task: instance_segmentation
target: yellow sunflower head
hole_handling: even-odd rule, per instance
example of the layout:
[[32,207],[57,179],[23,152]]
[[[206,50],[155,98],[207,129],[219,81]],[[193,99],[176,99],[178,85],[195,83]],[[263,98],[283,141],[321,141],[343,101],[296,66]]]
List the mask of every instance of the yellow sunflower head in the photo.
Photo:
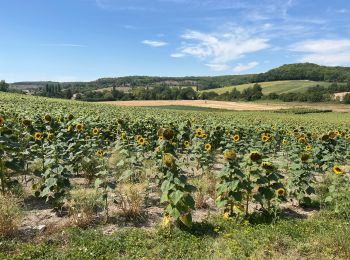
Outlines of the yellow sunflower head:
[[137,141],[142,138],[142,135],[136,135],[135,137]]
[[36,132],[34,135],[35,140],[37,140],[37,141],[41,140],[42,134],[40,132]]
[[240,140],[240,136],[237,134],[235,134],[235,136],[234,134],[232,138],[234,142],[238,142]]
[[190,146],[190,141],[186,140],[184,141],[184,145],[186,148]]
[[282,197],[286,195],[286,190],[282,188],[278,188],[275,192],[277,193],[275,194],[279,197]]
[[268,141],[270,139],[269,135],[265,134],[262,134],[261,139],[263,143],[264,141],[264,143]]
[[49,121],[50,123],[52,119],[50,115],[45,115],[44,118],[45,121],[49,123]]
[[142,137],[141,137],[137,140],[138,144],[143,145],[145,144],[145,139]]
[[164,137],[163,136],[159,136],[158,139],[160,141],[164,140]]
[[54,134],[50,132],[46,135],[48,136],[46,137],[48,141],[52,141],[54,138]]
[[309,151],[312,150],[312,146],[310,144],[305,146],[305,151]]
[[165,153],[162,158],[163,163],[168,167],[172,167],[174,162],[173,156],[169,153]]
[[341,167],[337,165],[336,164],[333,168],[333,172],[337,175],[343,174],[343,171]]
[[200,137],[205,140],[208,138],[208,135],[204,133],[200,136]]
[[79,132],[83,131],[84,127],[85,126],[81,123],[78,123],[76,126],[76,130]]
[[92,129],[92,134],[95,136],[99,134],[99,129],[95,127],[95,128]]
[[350,140],[350,134],[346,134],[345,137],[345,139]]
[[300,137],[300,139],[299,137],[298,142],[302,144],[306,144],[306,140],[304,136]]
[[274,168],[273,164],[271,162],[265,161],[263,163],[262,161],[261,167],[266,170],[269,171],[273,170]]
[[225,160],[230,161],[236,158],[236,152],[232,150],[230,150],[228,149],[224,151],[224,158]]
[[101,157],[105,154],[104,153],[103,151],[99,149],[99,150],[96,151],[96,156]]
[[288,143],[289,142],[285,139],[282,140],[282,145],[287,145]]
[[204,145],[204,149],[208,152],[210,152],[212,148],[211,144],[208,143]]
[[196,137],[201,137],[203,133],[203,130],[201,128],[197,128],[199,129],[196,129],[196,135],[195,133]]

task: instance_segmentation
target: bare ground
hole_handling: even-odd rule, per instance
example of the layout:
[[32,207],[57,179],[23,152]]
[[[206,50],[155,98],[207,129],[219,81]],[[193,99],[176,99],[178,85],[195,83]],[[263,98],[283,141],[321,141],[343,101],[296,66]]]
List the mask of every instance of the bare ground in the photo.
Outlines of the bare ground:
[[144,106],[148,107],[167,106],[189,106],[204,107],[213,108],[242,111],[246,110],[251,111],[268,111],[281,109],[294,108],[307,108],[326,109],[330,109],[336,112],[350,112],[350,106],[348,105],[337,104],[319,103],[312,104],[308,103],[287,103],[265,102],[232,102],[224,101],[202,100],[136,100],[138,101],[132,100],[134,101],[117,101],[99,102],[102,103],[109,104],[119,106],[133,106],[140,107]]

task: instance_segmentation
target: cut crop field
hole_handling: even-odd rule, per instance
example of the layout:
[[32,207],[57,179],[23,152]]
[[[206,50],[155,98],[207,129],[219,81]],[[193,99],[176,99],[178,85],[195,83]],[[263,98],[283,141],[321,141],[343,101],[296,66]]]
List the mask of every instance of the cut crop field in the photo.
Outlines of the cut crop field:
[[[263,94],[277,93],[278,94],[293,92],[304,92],[310,87],[318,85],[323,86],[328,86],[332,83],[326,82],[321,82],[306,80],[284,80],[286,81],[281,81],[261,82],[257,84],[261,85]],[[219,94],[225,93],[225,92],[233,90],[235,87],[239,91],[252,87],[256,83],[248,83],[250,84],[245,84],[233,86],[228,86],[220,88],[205,90],[203,92],[213,91]]]
[[[350,259],[350,249],[350,113],[338,112],[296,114],[285,111],[246,111],[194,110],[191,102],[182,110],[169,108],[165,101],[163,109],[150,107],[155,101],[142,101],[146,107],[120,106],[105,104],[51,99],[25,95],[0,93],[0,258],[13,259],[314,259]],[[263,104],[251,103],[257,107]]]
[[307,108],[325,110],[331,110],[335,112],[350,112],[350,106],[345,104],[323,103],[287,102],[266,101],[248,102],[236,102],[224,101],[202,100],[135,100],[131,101],[115,101],[99,102],[102,104],[107,104],[124,107],[162,107],[167,106],[182,107],[197,107],[219,109],[231,110],[244,111],[270,111],[282,109],[294,109]]

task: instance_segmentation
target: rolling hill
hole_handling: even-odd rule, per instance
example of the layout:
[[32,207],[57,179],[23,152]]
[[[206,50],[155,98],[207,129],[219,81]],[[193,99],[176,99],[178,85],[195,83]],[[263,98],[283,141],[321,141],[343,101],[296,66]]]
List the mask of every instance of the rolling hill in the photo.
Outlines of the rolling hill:
[[[314,86],[319,85],[327,87],[331,84],[330,82],[303,80],[284,80],[282,81],[278,81],[260,82],[259,84],[261,85],[263,94],[275,93],[279,94],[291,92],[305,92],[309,88]],[[244,84],[232,86],[228,86],[220,88],[205,90],[200,92],[208,92],[212,91],[220,94],[231,91],[235,88],[239,91],[252,87],[256,83],[247,83],[249,84]]]

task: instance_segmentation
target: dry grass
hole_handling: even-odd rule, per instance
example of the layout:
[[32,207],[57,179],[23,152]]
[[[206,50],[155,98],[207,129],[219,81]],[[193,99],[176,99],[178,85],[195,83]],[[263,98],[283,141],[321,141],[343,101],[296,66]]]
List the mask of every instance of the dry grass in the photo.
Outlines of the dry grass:
[[0,195],[0,236],[5,236],[5,237],[13,235],[17,232],[22,218],[22,212],[20,208],[20,200],[17,198],[11,195]]
[[118,206],[122,209],[123,213],[126,217],[131,218],[131,219],[139,216],[142,214],[144,202],[146,185],[142,183],[135,184],[125,183],[121,183],[117,189],[117,198],[116,202]]

